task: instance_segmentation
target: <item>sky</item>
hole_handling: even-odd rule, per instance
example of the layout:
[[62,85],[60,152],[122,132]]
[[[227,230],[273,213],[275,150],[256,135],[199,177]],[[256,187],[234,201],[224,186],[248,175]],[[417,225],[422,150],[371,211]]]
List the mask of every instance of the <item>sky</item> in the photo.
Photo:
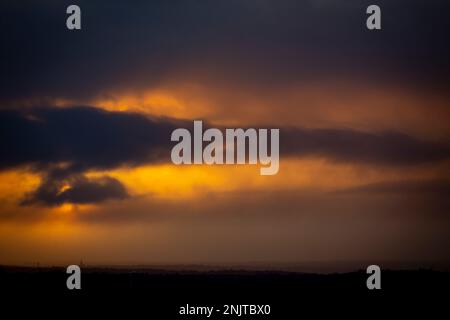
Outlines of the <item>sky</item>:
[[[360,262],[399,264],[408,267],[448,266],[450,238],[450,43],[450,6],[448,1],[376,1],[382,11],[382,30],[370,31],[366,27],[368,1],[307,0],[303,1],[224,1],[76,1],[81,8],[82,30],[70,31],[65,26],[67,1],[2,1],[0,73],[0,264],[27,264],[65,265],[81,261],[93,265],[173,264],[258,265],[265,267],[320,263],[335,271],[343,263],[353,268]],[[193,129],[193,120],[202,120],[207,126],[222,128],[280,128],[280,169],[277,175],[261,176],[257,165],[172,165],[170,132],[177,128]]]

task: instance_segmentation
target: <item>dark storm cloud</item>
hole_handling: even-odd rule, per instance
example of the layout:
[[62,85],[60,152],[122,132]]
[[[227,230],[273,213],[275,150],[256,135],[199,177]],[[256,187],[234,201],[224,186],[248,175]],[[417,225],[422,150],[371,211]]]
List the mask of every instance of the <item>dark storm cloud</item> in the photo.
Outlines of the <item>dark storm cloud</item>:
[[[90,107],[48,108],[33,108],[21,111],[5,110],[0,111],[0,149],[2,156],[0,160],[0,170],[19,166],[30,165],[38,171],[52,171],[53,177],[64,177],[73,173],[78,173],[91,169],[110,169],[122,166],[135,166],[152,163],[170,161],[170,150],[175,143],[170,141],[171,131],[180,127],[193,131],[193,122],[166,118],[151,118],[141,114],[122,112],[112,112]],[[364,163],[375,165],[405,165],[426,163],[450,158],[449,144],[443,143],[422,141],[414,137],[394,132],[380,132],[370,133],[344,129],[322,129],[280,128],[280,147],[282,155],[299,157],[312,156],[322,157],[332,161]]]
[[27,195],[22,202],[23,205],[37,204],[54,205],[65,203],[98,203],[112,198],[121,199],[127,197],[126,189],[119,181],[107,176],[95,179],[89,179],[82,175],[84,171],[91,169],[107,169],[125,165],[130,166],[158,162],[169,159],[170,149],[169,143],[171,131],[184,123],[180,121],[161,119],[153,119],[139,114],[110,112],[90,107],[56,108],[48,107],[17,111],[7,110],[0,111],[0,148],[1,152],[0,169],[12,168],[18,166],[29,166],[43,175],[43,179],[38,189]]
[[395,78],[433,87],[448,86],[450,45],[447,40],[450,29],[450,3],[444,0],[424,1],[376,1],[382,7],[383,31],[370,33],[365,27],[365,9],[372,1],[327,1],[321,0],[299,1],[232,1],[76,1],[82,10],[82,31],[68,31],[65,26],[65,10],[71,1],[4,1],[0,4],[2,15],[0,32],[2,43],[0,54],[0,99],[12,101],[16,99],[55,97],[88,98],[110,89],[128,87],[150,87],[175,75],[179,78],[201,78],[203,72],[215,79],[228,79],[239,85],[283,85],[290,81],[304,81],[316,77],[322,79],[327,76],[335,79],[356,74],[388,81]]
[[61,179],[61,177],[56,178],[50,173],[41,183],[39,187],[34,191],[27,195],[21,203],[22,205],[39,204],[50,205],[60,205],[64,203],[83,204],[104,202],[109,199],[123,199],[128,197],[126,189],[118,180],[111,177],[105,176],[97,178],[88,178],[82,175],[72,175]]
[[443,143],[423,141],[414,137],[404,134],[396,132],[377,132],[373,133],[363,132],[347,129],[311,129],[307,130],[299,128],[282,130],[280,134],[280,146],[282,154],[290,155],[311,156],[323,157],[332,161],[365,163],[375,165],[412,165],[447,159],[450,157],[450,147],[447,143]]
[[183,125],[181,121],[150,118],[139,114],[120,112],[110,112],[91,107],[51,108],[35,108],[24,111],[0,110],[1,151],[0,168],[5,168],[23,165],[32,165],[39,169],[44,169],[55,164],[68,163],[67,171],[78,172],[89,169],[106,169],[126,165],[130,166],[159,161],[170,158],[170,133],[177,127]]

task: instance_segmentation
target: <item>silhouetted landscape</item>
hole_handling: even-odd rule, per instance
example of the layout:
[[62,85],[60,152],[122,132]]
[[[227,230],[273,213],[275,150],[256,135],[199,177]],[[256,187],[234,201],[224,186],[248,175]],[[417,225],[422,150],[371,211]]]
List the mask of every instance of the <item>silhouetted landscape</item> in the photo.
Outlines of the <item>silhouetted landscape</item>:
[[[131,268],[83,267],[82,272],[81,290],[68,290],[65,283],[68,276],[63,267],[24,267],[2,266],[0,270],[0,282],[3,289],[15,296],[31,293],[32,300],[57,301],[59,306],[76,304],[80,309],[94,307],[98,310],[107,307],[106,312],[148,310],[149,315],[162,314],[164,319],[175,319],[179,308],[185,304],[222,306],[226,304],[268,304],[272,307],[269,319],[282,319],[307,310],[325,314],[331,313],[342,314],[355,313],[360,306],[376,314],[387,308],[409,313],[418,308],[427,306],[426,302],[432,301],[434,310],[445,308],[448,295],[445,290],[450,287],[450,273],[426,269],[420,270],[382,270],[382,290],[367,290],[366,281],[368,276],[364,270],[346,273],[324,274],[272,271],[218,270],[209,271],[183,270],[165,270],[153,268]],[[198,319],[194,317],[186,316],[186,319]],[[324,304],[330,308],[321,308]]]

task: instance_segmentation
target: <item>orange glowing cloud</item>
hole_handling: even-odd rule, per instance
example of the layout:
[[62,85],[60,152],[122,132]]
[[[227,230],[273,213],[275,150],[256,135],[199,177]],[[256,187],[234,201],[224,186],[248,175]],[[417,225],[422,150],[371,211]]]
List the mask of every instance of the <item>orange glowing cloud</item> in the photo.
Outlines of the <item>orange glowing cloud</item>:
[[174,83],[146,90],[126,91],[117,90],[112,93],[108,92],[93,100],[85,102],[107,110],[122,111],[133,111],[151,115],[172,117],[180,119],[199,119],[222,125],[237,126],[268,125],[276,126],[327,127],[345,127],[364,131],[393,129],[431,138],[444,138],[450,134],[447,123],[450,116],[448,106],[450,100],[448,96],[427,91],[418,92],[410,88],[359,83],[354,81],[330,82],[323,81],[319,83],[311,82],[269,89],[241,88],[234,88],[232,84],[219,84],[212,82],[208,84],[191,83],[187,84]]
[[133,196],[150,195],[172,201],[203,197],[213,193],[257,191],[298,190],[333,191],[362,185],[387,181],[431,179],[441,177],[446,165],[430,167],[389,168],[383,167],[379,168],[365,165],[339,164],[316,158],[297,159],[293,158],[281,161],[279,174],[272,176],[261,176],[255,166],[247,165],[203,165],[179,166],[168,164],[143,166],[135,168],[124,168],[103,172],[92,171],[86,175],[90,177],[96,177],[107,174],[121,181]]

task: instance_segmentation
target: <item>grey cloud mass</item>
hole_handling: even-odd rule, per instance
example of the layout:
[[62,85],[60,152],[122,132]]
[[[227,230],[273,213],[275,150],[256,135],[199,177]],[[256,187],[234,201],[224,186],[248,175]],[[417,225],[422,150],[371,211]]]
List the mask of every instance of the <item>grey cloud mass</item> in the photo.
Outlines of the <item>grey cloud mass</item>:
[[[31,165],[37,170],[46,170],[62,163],[66,163],[66,171],[81,172],[90,169],[107,169],[122,166],[133,166],[165,161],[170,161],[170,151],[174,143],[170,141],[171,132],[178,127],[192,129],[192,121],[163,118],[154,118],[135,113],[107,111],[91,107],[51,108],[47,107],[18,111],[6,110],[0,111],[1,151],[0,168],[6,169],[23,165]],[[356,162],[380,165],[403,165],[424,163],[448,159],[450,155],[450,148],[446,142],[433,142],[423,141],[412,136],[395,132],[377,132],[371,133],[339,128],[317,129],[291,128],[280,128],[280,147],[282,155],[302,157],[307,156],[317,156],[340,162]]]
[[397,80],[409,84],[419,84],[423,88],[448,88],[450,44],[447,40],[450,29],[450,3],[443,0],[425,1],[376,1],[383,11],[383,31],[370,33],[365,27],[366,9],[371,1],[236,1],[132,1],[81,1],[76,2],[82,9],[82,30],[70,33],[65,27],[66,9],[71,1],[41,1],[37,2],[1,1],[2,23],[0,37],[9,44],[0,53],[0,100],[11,102],[17,99],[32,99],[48,97],[87,99],[117,88],[149,88],[174,78],[189,81],[230,80],[240,88],[255,83],[272,87],[289,83],[353,75],[384,81]]
[[123,199],[129,197],[125,188],[116,178],[105,176],[97,178],[88,178],[82,175],[72,175],[62,179],[54,179],[51,174],[44,179],[36,190],[26,195],[21,203],[22,205],[41,204],[52,206],[53,205],[60,205],[64,203],[82,204],[102,202],[111,199]]

